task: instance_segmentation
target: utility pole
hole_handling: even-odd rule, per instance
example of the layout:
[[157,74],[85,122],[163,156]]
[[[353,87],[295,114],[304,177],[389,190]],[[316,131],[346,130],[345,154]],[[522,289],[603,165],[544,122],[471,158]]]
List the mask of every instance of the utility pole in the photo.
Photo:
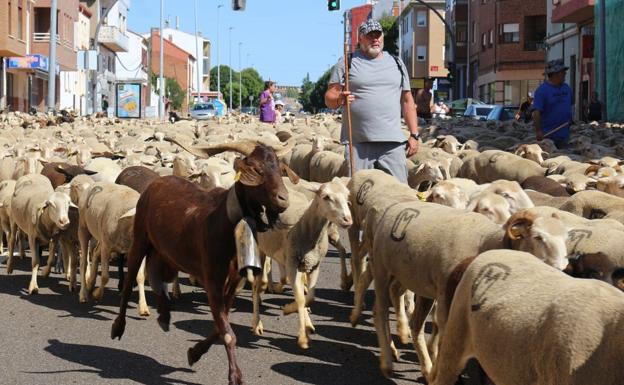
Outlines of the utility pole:
[[600,99],[602,102],[602,119],[606,122],[608,118],[607,83],[607,66],[606,59],[607,61],[606,46],[606,9],[605,0],[599,0],[599,9],[600,13],[599,22],[600,30],[599,65],[600,83],[599,87],[600,91]]
[[[201,82],[199,67],[200,60],[202,60],[200,56],[200,40],[198,30],[197,6],[197,0],[194,0],[195,25],[196,45],[196,57],[197,63],[196,61],[197,83],[197,94],[198,92],[197,101],[199,102],[201,95],[201,90],[200,86]],[[203,60],[202,62],[202,69],[203,67]]]
[[398,22],[399,20],[398,27],[398,55],[402,60],[402,20],[401,16],[403,9],[403,0],[399,0],[399,13]]
[[51,0],[50,32],[49,45],[49,57],[48,80],[47,108],[49,112],[55,110],[56,76],[56,55],[57,33],[56,35],[57,27],[57,0]]
[[219,32],[219,9],[224,6],[221,4],[217,6],[217,98],[220,99],[221,88],[220,87],[220,53]]
[[164,57],[163,34],[164,12],[164,0],[161,0],[160,3],[161,7],[160,12],[160,32],[159,36],[160,40],[159,65],[159,83],[160,81],[159,90],[159,116],[162,122],[165,118],[164,115],[165,111],[164,98],[164,92],[165,84],[163,76],[164,70]]
[[232,109],[232,59],[231,38],[231,32],[234,27],[229,26],[229,31],[229,106],[230,112]]
[[239,49],[239,108],[242,108],[242,73],[241,54],[241,50],[242,42],[240,42],[238,43]]

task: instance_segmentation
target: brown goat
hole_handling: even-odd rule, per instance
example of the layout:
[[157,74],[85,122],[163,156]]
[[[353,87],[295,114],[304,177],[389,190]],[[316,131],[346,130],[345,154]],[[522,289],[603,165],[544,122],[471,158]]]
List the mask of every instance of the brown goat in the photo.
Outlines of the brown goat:
[[619,266],[604,253],[598,252],[599,253],[582,254],[574,258],[569,259],[569,263],[564,272],[576,278],[588,278],[597,279],[608,283],[623,291],[624,291],[624,266]]
[[160,175],[154,171],[144,166],[132,166],[126,168],[120,173],[115,181],[116,184],[125,185],[142,194],[152,182],[160,177]]
[[[237,264],[234,228],[242,218],[252,218],[258,231],[265,231],[275,224],[279,216],[289,205],[288,193],[281,177],[282,172],[286,172],[295,184],[297,178],[288,167],[278,162],[278,156],[273,149],[264,145],[246,141],[206,147],[196,147],[193,152],[204,157],[225,151],[238,151],[247,157],[235,160],[235,168],[239,176],[238,181],[228,190],[218,188],[208,191],[182,178],[175,176],[166,176],[153,181],[141,196],[137,204],[132,248],[128,254],[128,272],[124,282],[119,314],[112,327],[111,338],[122,337],[125,327],[125,315],[132,286],[143,257],[146,257],[150,284],[158,300],[158,323],[164,331],[168,331],[170,320],[170,305],[165,282],[170,282],[178,270],[195,275],[206,292],[215,323],[215,328],[206,339],[195,344],[187,353],[188,362],[191,366],[219,339],[224,342],[229,362],[228,384],[233,385],[243,385],[242,375],[235,358],[236,337],[228,321],[228,316],[240,278]],[[293,140],[281,150],[290,151],[294,144]]]
[[43,166],[41,174],[47,177],[51,182],[54,189],[55,189],[60,185],[71,182],[71,181],[75,176],[83,174],[90,175],[96,174],[97,172],[86,170],[82,166],[73,165],[63,162],[46,162],[40,160]]
[[542,176],[530,176],[521,183],[521,187],[524,189],[529,189],[533,190],[553,196],[566,197],[571,196],[564,186],[557,182],[552,179]]

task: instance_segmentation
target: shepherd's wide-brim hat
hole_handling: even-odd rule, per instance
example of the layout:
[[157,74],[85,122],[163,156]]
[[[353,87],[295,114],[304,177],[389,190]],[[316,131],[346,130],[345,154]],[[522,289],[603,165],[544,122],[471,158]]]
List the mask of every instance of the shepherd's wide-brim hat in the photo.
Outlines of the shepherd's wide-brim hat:
[[359,33],[365,35],[371,32],[376,31],[383,32],[383,29],[381,25],[378,21],[371,19],[370,19],[366,21],[362,23],[361,23],[358,29]]
[[559,72],[563,70],[567,70],[570,68],[566,66],[565,65],[563,59],[556,59],[548,62],[544,73],[548,75]]

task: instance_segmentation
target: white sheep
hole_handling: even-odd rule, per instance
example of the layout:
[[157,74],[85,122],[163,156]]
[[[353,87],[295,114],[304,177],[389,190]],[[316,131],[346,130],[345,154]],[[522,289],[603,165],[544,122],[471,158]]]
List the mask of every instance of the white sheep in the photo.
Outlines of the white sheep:
[[624,340],[624,295],[613,286],[594,280],[581,280],[570,277],[542,263],[530,254],[507,250],[493,250],[478,255],[468,266],[455,290],[445,333],[441,338],[440,353],[435,365],[432,385],[454,385],[469,358],[476,358],[494,384],[587,384],[618,385],[622,383],[622,371],[620,358],[624,355],[624,346],[618,342]]
[[63,193],[55,192],[48,178],[39,174],[28,174],[17,180],[14,193],[11,202],[11,229],[9,237],[9,257],[7,265],[7,273],[11,274],[13,270],[15,235],[18,227],[27,235],[31,252],[32,265],[32,275],[28,290],[29,294],[37,293],[39,289],[37,283],[37,274],[40,263],[39,244],[48,244],[58,231],[67,228],[70,223],[68,211],[71,204],[70,197]]

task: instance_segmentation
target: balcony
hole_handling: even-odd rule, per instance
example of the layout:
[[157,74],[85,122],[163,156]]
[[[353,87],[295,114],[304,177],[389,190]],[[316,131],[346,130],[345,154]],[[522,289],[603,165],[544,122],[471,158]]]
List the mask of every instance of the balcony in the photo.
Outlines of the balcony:
[[543,41],[525,41],[524,46],[524,51],[540,51],[545,50],[545,45]]
[[[37,32],[33,33],[33,42],[38,43],[46,43],[50,41],[50,33],[48,32]],[[60,43],[60,37],[57,33],[56,38],[57,43]]]
[[592,18],[594,14],[594,8],[595,0],[553,0],[553,5],[555,6],[552,11],[552,23],[579,23]]
[[121,31],[118,27],[114,26],[101,26],[99,33],[99,43],[104,45],[111,50],[115,52],[128,52],[129,48],[129,37],[123,33]]

